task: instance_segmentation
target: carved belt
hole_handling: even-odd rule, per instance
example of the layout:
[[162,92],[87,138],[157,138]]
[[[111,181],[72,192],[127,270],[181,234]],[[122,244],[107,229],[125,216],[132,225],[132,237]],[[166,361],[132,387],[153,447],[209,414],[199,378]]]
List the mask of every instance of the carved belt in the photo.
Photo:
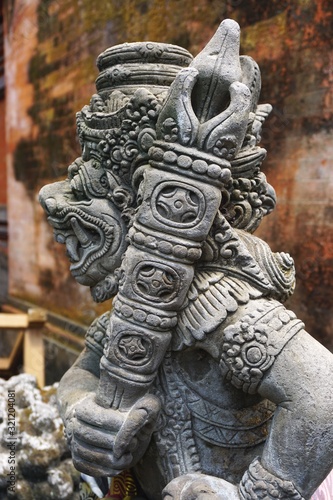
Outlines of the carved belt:
[[276,406],[268,400],[264,400],[253,406],[236,410],[223,408],[219,407],[204,399],[187,388],[185,395],[187,405],[192,415],[193,430],[195,435],[207,442],[221,447],[234,448],[242,448],[256,445],[264,442],[268,434],[271,419],[274,413]]

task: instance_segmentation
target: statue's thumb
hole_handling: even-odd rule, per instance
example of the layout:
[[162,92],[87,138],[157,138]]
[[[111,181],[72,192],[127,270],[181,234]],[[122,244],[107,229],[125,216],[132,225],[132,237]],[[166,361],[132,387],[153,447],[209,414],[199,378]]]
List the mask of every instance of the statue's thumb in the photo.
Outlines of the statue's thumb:
[[146,395],[135,403],[131,409],[117,434],[114,442],[113,451],[113,455],[118,459],[127,451],[132,440],[137,437],[141,433],[146,435],[151,433],[159,413],[161,406],[160,400],[156,396],[150,395]]

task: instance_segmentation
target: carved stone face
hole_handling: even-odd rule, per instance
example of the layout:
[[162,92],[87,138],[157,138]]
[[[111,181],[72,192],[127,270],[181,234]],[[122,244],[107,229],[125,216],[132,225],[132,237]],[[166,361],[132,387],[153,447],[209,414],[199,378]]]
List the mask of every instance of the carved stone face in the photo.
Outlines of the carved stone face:
[[108,49],[99,56],[97,63],[100,73],[96,80],[97,93],[92,96],[89,105],[84,106],[77,116],[77,132],[83,155],[68,167],[68,180],[45,186],[40,193],[40,201],[54,230],[55,240],[66,245],[72,275],[81,284],[91,287],[94,300],[101,302],[117,293],[119,273],[115,271],[119,268],[128,243],[126,239],[130,220],[138,203],[139,195],[136,191],[140,182],[137,172],[148,163],[148,152],[156,137],[155,131],[158,114],[169,87],[180,70],[190,64],[192,57],[186,50],[172,45],[146,42],[124,44]]
[[92,287],[114,272],[120,266],[121,258],[127,246],[125,240],[127,229],[119,210],[112,201],[103,197],[87,197],[77,188],[78,180],[67,180],[54,183],[43,187],[40,193],[40,201],[48,217],[48,221],[53,227],[55,240],[66,245],[67,255],[70,261],[70,270],[72,275],[80,284]]
[[[155,136],[154,128],[159,107],[158,99],[146,89],[136,89],[132,96],[123,102],[119,110],[110,113],[105,107],[106,103],[99,97],[93,96],[90,106],[85,106],[78,116],[78,129],[82,150],[82,157],[78,158],[68,167],[68,180],[45,186],[40,193],[40,201],[48,217],[48,221],[54,229],[55,240],[66,245],[72,275],[81,284],[91,287],[94,300],[101,302],[117,293],[117,274],[115,270],[120,267],[122,257],[127,247],[126,237],[128,230],[127,225],[133,214],[137,201],[136,193],[139,183],[141,169],[145,168],[147,155]],[[119,92],[113,92],[108,100],[119,98]],[[100,104],[95,112],[96,103]],[[103,101],[104,109],[100,110]]]

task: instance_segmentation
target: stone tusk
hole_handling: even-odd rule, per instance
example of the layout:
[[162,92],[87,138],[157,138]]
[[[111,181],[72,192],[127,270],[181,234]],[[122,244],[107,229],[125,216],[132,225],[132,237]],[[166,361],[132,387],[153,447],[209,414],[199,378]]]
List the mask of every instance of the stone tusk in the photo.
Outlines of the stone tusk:
[[74,217],[72,217],[70,221],[75,234],[77,238],[83,247],[86,247],[90,245],[91,241],[90,235],[89,234],[81,225],[78,220]]
[[78,251],[78,240],[76,236],[75,235],[71,235],[66,238],[66,244],[67,252],[72,261],[77,262],[81,259],[80,258]]

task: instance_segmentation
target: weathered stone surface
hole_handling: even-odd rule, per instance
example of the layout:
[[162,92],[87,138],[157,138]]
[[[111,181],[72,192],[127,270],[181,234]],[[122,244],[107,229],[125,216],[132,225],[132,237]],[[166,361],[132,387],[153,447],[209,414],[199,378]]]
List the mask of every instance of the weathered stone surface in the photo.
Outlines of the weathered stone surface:
[[16,482],[15,493],[13,493],[10,491],[7,492],[8,499],[23,500],[34,500],[35,496],[33,492],[33,490],[29,481],[22,479],[21,479]]
[[95,320],[88,331],[86,348],[59,384],[59,402],[75,466],[92,477],[113,476],[132,467],[148,500],[213,498],[249,500],[259,498],[308,499],[331,469],[333,397],[330,382],[333,372],[333,355],[305,332],[303,323],[282,304],[295,290],[295,267],[289,254],[271,251],[270,246],[252,234],[276,205],[275,192],[260,169],[267,152],[259,146],[263,125],[272,108],[269,104],[258,104],[261,82],[259,67],[251,57],[239,55],[240,33],[237,22],[225,19],[203,51],[194,60],[187,51],[177,46],[147,42],[119,45],[106,50],[98,58],[97,92],[77,116],[77,130],[83,154],[69,166],[67,180],[44,186],[39,197],[58,242],[66,245],[72,275],[79,283],[90,287],[94,299],[101,302],[115,295],[112,310]]
[[[0,402],[3,419],[0,425],[0,498],[18,500],[59,499],[70,500],[78,498],[79,484],[79,472],[74,468],[64,436],[62,422],[57,409],[55,394],[57,386],[47,387],[41,390],[36,387],[36,380],[33,376],[22,374],[5,381],[0,378]],[[8,488],[9,453],[12,448],[7,447],[14,442],[15,446],[14,460],[15,474],[14,488]],[[15,401],[14,407],[15,413],[11,412],[11,416],[15,416],[15,426],[13,436],[8,432],[14,429],[8,423],[8,390]]]

